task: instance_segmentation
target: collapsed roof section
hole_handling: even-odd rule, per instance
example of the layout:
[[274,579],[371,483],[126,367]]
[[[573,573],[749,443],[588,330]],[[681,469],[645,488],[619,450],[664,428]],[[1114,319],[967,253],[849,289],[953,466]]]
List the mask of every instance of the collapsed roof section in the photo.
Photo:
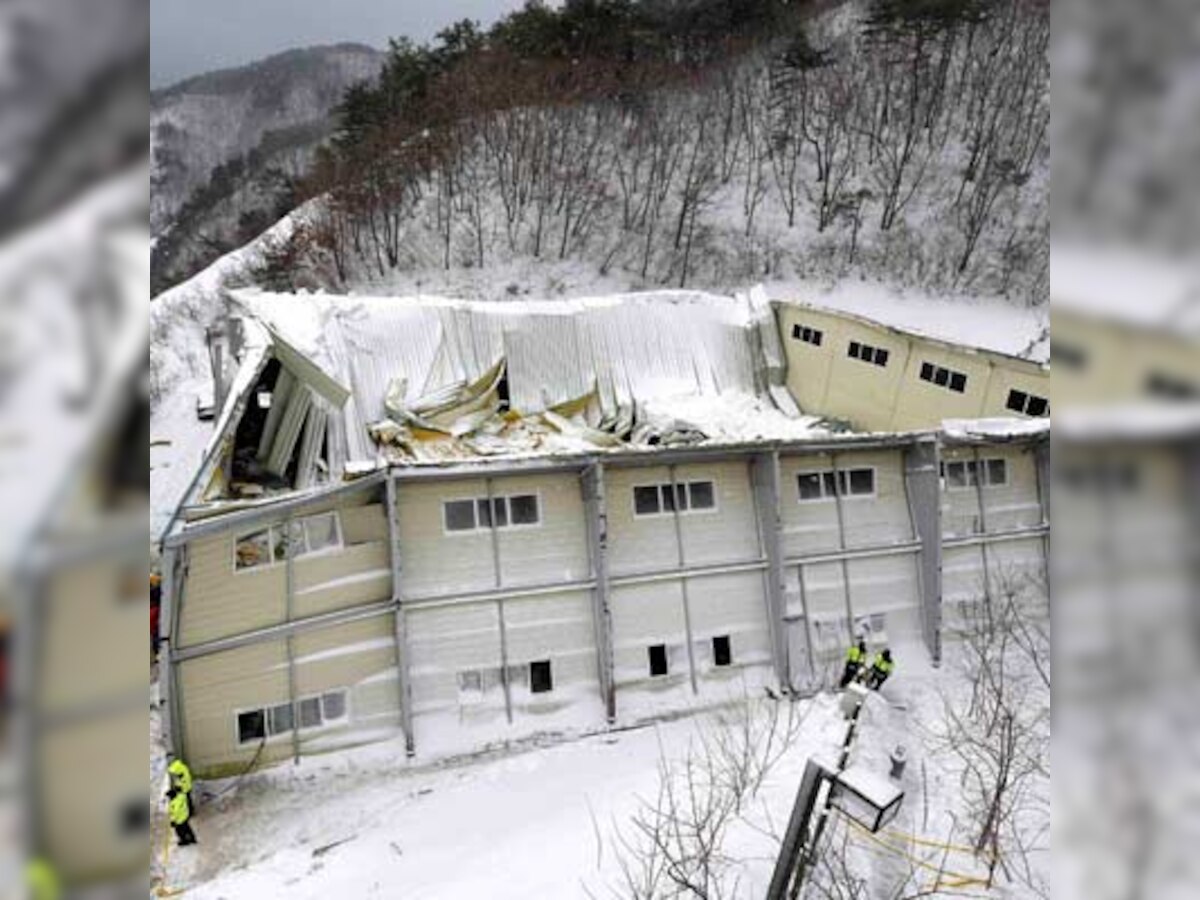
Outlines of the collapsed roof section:
[[790,439],[824,433],[817,418],[801,417],[783,383],[782,354],[773,314],[765,297],[723,297],[692,292],[668,292],[555,302],[480,303],[430,298],[387,298],[276,294],[242,290],[230,296],[236,315],[231,349],[237,366],[198,483],[185,502],[196,504],[306,488],[384,464],[419,463],[778,438]]

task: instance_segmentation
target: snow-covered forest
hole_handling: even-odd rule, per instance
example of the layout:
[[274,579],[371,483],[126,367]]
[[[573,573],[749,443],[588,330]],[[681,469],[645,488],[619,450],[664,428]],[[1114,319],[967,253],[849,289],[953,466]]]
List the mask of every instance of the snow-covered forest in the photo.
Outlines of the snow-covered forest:
[[333,290],[397,280],[425,271],[479,270],[523,260],[546,266],[571,263],[636,286],[715,286],[761,279],[865,277],[931,291],[999,295],[1032,305],[1046,298],[1048,263],[1049,4],[1038,0],[956,0],[786,4],[775,0],[675,3],[590,0],[552,9],[533,3],[484,32],[466,21],[444,30],[430,47],[394,41],[380,78],[350,89],[338,111],[338,132],[305,179],[299,196],[317,198],[312,215],[288,240],[273,247],[260,278],[278,289],[316,284]]

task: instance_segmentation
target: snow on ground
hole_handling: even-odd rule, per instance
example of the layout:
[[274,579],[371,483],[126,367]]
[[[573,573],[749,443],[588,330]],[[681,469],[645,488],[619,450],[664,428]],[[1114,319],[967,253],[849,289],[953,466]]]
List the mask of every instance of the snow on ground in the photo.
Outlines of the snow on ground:
[[[737,721],[739,704],[647,725],[566,740],[546,737],[456,759],[407,763],[400,740],[310,758],[249,775],[243,781],[201,785],[202,802],[195,821],[198,847],[168,850],[165,885],[198,900],[234,900],[284,895],[295,898],[361,897],[484,898],[491,900],[608,896],[620,873],[618,833],[630,836],[630,821],[642,801],[656,797],[660,761],[678,762],[703,737],[715,734],[718,715]],[[909,763],[902,783],[908,795],[894,829],[944,841],[957,800],[957,779],[923,748],[924,725],[941,709],[936,684],[954,676],[929,667],[920,645],[898,646],[899,673],[864,709],[852,762],[886,773],[889,754],[898,743],[907,746]],[[804,720],[793,743],[728,836],[740,897],[762,897],[774,863],[778,835],[785,825],[807,757],[835,754],[846,731],[834,695],[828,693],[795,703]],[[907,869],[905,860],[872,844],[841,824],[861,865],[881,878]],[[771,701],[755,690],[751,704],[760,725],[776,703],[785,710],[792,701]],[[973,858],[954,858],[948,868],[969,874],[979,872]],[[937,860],[939,850],[915,851]]]

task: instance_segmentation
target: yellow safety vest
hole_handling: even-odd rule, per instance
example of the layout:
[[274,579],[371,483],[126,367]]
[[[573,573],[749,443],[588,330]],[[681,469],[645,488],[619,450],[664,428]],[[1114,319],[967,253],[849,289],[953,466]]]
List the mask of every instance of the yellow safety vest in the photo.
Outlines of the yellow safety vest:
[[861,663],[865,661],[865,653],[856,646],[858,645],[852,645],[847,652],[847,660],[852,663]]
[[186,795],[182,793],[177,793],[174,797],[170,798],[168,806],[169,817],[172,824],[175,825],[183,824],[188,820],[189,814]]
[[57,875],[51,865],[44,858],[36,857],[27,862],[25,874],[31,900],[58,900],[61,896],[61,889]]
[[193,786],[193,778],[189,768],[182,760],[176,759],[169,764],[168,771],[171,777],[172,784],[178,789],[182,791],[186,794],[190,794]]
[[894,669],[895,665],[894,661],[887,660],[882,657],[877,657],[873,663],[873,668],[886,675],[890,675]]

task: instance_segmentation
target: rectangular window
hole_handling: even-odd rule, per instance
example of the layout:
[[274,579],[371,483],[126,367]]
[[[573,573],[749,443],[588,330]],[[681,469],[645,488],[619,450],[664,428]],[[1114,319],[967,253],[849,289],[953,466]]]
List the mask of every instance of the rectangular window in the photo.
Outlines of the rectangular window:
[[1086,351],[1074,345],[1065,344],[1051,339],[1049,347],[1050,360],[1052,364],[1059,364],[1068,368],[1079,370],[1085,367],[1087,359]]
[[823,498],[821,473],[800,473],[798,477],[799,497],[800,501],[819,500]]
[[640,515],[651,515],[658,514],[661,510],[658,485],[653,486],[639,486],[634,488],[635,514]]
[[526,525],[537,525],[541,519],[537,495],[516,495],[485,498],[443,501],[444,518],[447,531],[470,531],[478,529],[503,528]]
[[551,664],[550,660],[533,661],[529,665],[529,683],[531,693],[539,693],[550,692],[553,688]]
[[660,676],[664,676],[668,674],[668,660],[666,646],[662,644],[649,646],[648,651],[650,675],[654,677]]
[[1007,467],[1006,460],[1002,459],[990,459],[986,461],[986,483],[991,486],[1001,486],[1007,484]]
[[1189,380],[1161,372],[1154,372],[1148,376],[1145,387],[1146,392],[1152,396],[1165,400],[1188,400],[1196,398],[1200,393],[1200,388]]
[[848,470],[849,483],[849,494],[854,495],[869,495],[874,493],[874,470],[867,468],[857,468]]
[[792,330],[792,337],[797,340],[811,344],[815,346],[822,346],[823,334],[821,330],[807,326],[795,324]]
[[443,504],[444,511],[445,525],[447,531],[467,531],[476,529],[476,503],[471,500],[461,500],[457,501],[448,501]]
[[482,693],[483,687],[482,671],[477,670],[461,671],[457,675],[459,691],[465,693]]
[[289,702],[271,707],[268,711],[268,723],[270,735],[275,735],[291,731],[293,727],[293,706]]
[[312,554],[341,546],[338,518],[334,512],[324,514],[308,517],[302,520],[306,544],[304,552]]
[[248,569],[268,564],[271,560],[271,552],[270,529],[264,529],[242,537],[237,540],[235,550],[235,566],[236,570]]
[[975,487],[982,476],[982,485],[994,487],[1007,484],[1007,461],[1000,458],[981,460],[978,468],[974,460],[962,461],[949,461],[943,464],[943,471],[948,489],[958,489]]
[[834,499],[839,493],[844,497],[873,495],[875,491],[875,469],[868,467],[837,470],[836,474],[832,471],[799,473],[797,477],[798,481],[798,494],[800,502]]
[[848,346],[847,356],[882,367],[886,367],[889,357],[889,352],[885,349],[856,341],[851,341]]
[[1034,417],[1043,417],[1047,415],[1049,410],[1049,402],[1044,398],[1014,389],[1009,392],[1005,407],[1011,411]]
[[511,515],[510,520],[512,525],[534,525],[540,522],[540,513],[537,495],[517,495],[509,498],[509,502]]
[[732,662],[730,639],[729,635],[721,635],[712,637],[713,658],[714,666],[721,667],[729,666]]
[[266,736],[266,721],[264,711],[260,709],[239,713],[237,717],[238,742],[242,744],[263,740]]
[[675,512],[686,513],[690,511],[711,509],[715,508],[715,484],[711,481],[693,481],[674,484],[667,483],[634,487],[634,515],[644,516]]
[[346,694],[344,690],[324,693],[321,698],[323,720],[327,723],[340,720],[346,718],[347,712]]
[[715,494],[713,482],[709,481],[689,482],[690,501],[692,509],[711,509],[715,507]]
[[967,382],[966,374],[927,362],[923,362],[919,375],[920,379],[959,393],[965,393]]
[[303,698],[298,702],[299,724],[301,728],[308,728],[319,727],[322,723],[321,706],[319,697]]

